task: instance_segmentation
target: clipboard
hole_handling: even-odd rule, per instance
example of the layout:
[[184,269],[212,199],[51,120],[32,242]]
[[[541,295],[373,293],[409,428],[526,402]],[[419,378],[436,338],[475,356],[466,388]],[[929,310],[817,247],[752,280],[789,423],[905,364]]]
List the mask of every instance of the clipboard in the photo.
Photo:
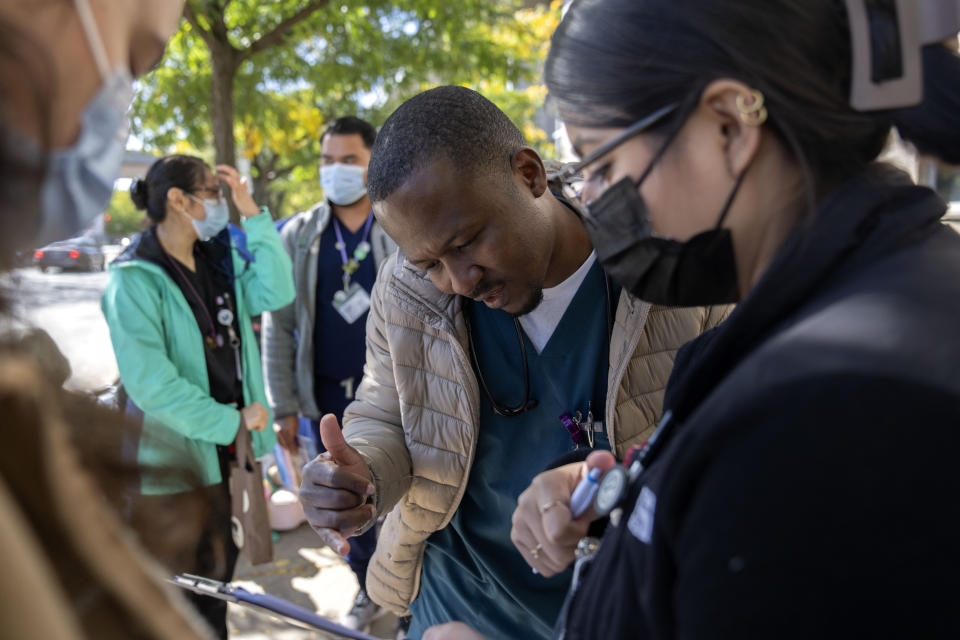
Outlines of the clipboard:
[[189,574],[176,575],[168,582],[186,590],[202,595],[238,604],[261,612],[266,611],[279,616],[297,626],[308,629],[318,629],[342,637],[358,640],[382,640],[373,636],[343,626],[300,606],[273,595],[253,593],[231,584]]

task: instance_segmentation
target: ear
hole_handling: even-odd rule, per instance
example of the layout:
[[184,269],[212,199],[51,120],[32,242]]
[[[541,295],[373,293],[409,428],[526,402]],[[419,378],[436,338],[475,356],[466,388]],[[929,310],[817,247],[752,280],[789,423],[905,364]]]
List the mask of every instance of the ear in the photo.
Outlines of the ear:
[[184,192],[179,187],[170,187],[167,192],[167,199],[166,199],[168,214],[171,209],[180,212],[186,211],[187,215],[193,216],[188,205],[188,200]]
[[535,198],[541,197],[546,191],[548,187],[545,167],[539,155],[531,148],[525,147],[514,155],[512,162],[514,174],[528,187]]
[[716,129],[729,174],[735,178],[744,172],[758,154],[763,134],[763,126],[745,122],[737,103],[738,98],[749,105],[753,103],[754,97],[749,86],[741,82],[733,80],[717,80],[710,83],[703,92],[697,110]]

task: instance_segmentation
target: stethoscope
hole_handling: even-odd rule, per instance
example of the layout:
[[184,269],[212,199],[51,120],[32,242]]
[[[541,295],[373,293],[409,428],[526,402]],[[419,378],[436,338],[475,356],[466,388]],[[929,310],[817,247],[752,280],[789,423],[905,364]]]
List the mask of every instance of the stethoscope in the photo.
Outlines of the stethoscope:
[[505,417],[514,417],[534,408],[538,405],[538,401],[530,396],[530,380],[527,354],[523,338],[522,329],[518,319],[514,317],[514,324],[518,341],[520,345],[522,369],[524,380],[524,398],[521,403],[512,407],[504,405],[495,400],[489,389],[482,372],[477,354],[473,333],[468,324],[468,332],[471,357],[475,363],[479,381],[484,392],[494,411],[499,415]]
[[[524,379],[524,397],[522,402],[514,406],[509,406],[499,403],[493,396],[485,380],[479,361],[472,330],[469,325],[469,319],[466,319],[469,344],[471,357],[476,366],[478,379],[483,390],[495,413],[504,417],[514,417],[538,407],[538,401],[530,396],[530,379],[527,353],[522,328],[519,321],[515,316],[514,323],[516,334],[520,347],[522,372]],[[613,326],[611,289],[609,275],[603,274],[608,344],[612,336]],[[469,318],[466,313],[464,318]]]
[[[235,318],[231,297],[228,292],[224,292],[215,299],[219,308],[217,312],[217,321],[227,332],[229,345],[233,351],[235,358],[236,380],[242,382],[242,362],[240,354],[240,339],[233,327],[233,322]],[[206,337],[206,343],[211,349],[215,347],[222,347],[224,343],[222,336],[217,332],[213,319],[203,297],[196,289],[177,263],[161,245],[161,251],[169,264],[186,286],[203,311],[208,323],[209,331]]]

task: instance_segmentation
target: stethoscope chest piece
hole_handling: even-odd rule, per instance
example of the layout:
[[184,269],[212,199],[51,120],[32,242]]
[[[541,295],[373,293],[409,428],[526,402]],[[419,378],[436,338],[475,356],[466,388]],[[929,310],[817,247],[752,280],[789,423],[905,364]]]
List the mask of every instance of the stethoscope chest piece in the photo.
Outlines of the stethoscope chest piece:
[[594,511],[599,516],[606,516],[618,506],[626,493],[629,482],[629,472],[622,466],[614,466],[607,471],[600,482],[594,501]]

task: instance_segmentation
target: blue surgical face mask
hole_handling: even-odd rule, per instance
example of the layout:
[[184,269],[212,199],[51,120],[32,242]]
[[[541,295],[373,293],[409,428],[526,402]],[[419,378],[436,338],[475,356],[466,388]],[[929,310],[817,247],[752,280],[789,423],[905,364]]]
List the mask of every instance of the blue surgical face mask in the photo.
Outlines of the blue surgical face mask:
[[202,200],[190,194],[185,194],[190,198],[202,204],[205,210],[206,216],[203,220],[197,220],[184,211],[184,213],[190,220],[198,236],[201,241],[207,241],[221,232],[227,225],[229,221],[229,208],[226,200]]
[[118,177],[123,159],[129,128],[127,113],[133,97],[132,77],[128,69],[120,67],[111,69],[100,34],[89,7],[88,0],[75,0],[79,17],[104,83],[86,108],[81,118],[81,129],[77,142],[71,147],[54,151],[50,154],[41,196],[41,219],[35,239],[37,246],[74,235],[89,226],[94,218],[105,210],[112,194],[114,181]]
[[366,193],[366,188],[364,180],[365,167],[340,163],[322,166],[320,170],[321,185],[325,195],[332,203],[342,206],[349,206],[360,200]]

